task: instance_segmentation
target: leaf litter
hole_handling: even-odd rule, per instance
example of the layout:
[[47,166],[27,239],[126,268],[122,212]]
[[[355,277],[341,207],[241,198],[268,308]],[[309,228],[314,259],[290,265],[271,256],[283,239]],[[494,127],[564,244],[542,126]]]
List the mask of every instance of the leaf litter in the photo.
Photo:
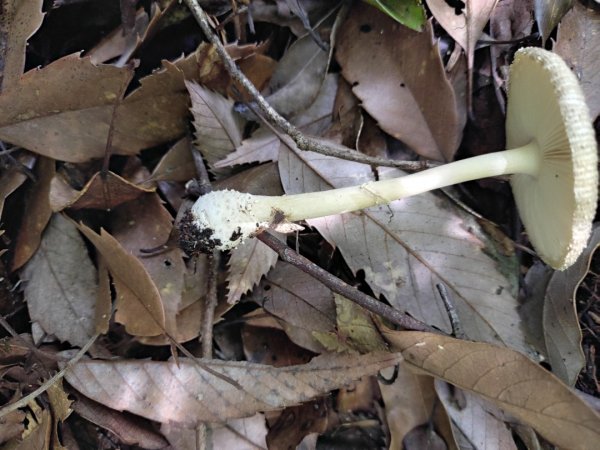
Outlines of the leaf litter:
[[[519,252],[529,243],[514,227],[510,196],[500,182],[472,182],[453,192],[458,204],[435,192],[359,212],[305,221],[303,231],[279,238],[337,278],[446,334],[430,334],[388,329],[383,320],[344,298],[295,265],[279,260],[276,253],[256,238],[229,253],[189,257],[176,247],[176,223],[190,201],[181,197],[207,188],[199,159],[205,162],[213,190],[226,188],[266,195],[315,191],[402,175],[398,170],[351,162],[298,149],[290,138],[255,115],[255,100],[230,76],[214,45],[204,42],[187,9],[151,2],[148,10],[105,8],[93,25],[83,19],[88,7],[59,2],[47,12],[39,2],[10,6],[0,24],[0,239],[0,308],[7,330],[24,339],[18,346],[8,337],[2,349],[3,378],[0,393],[7,404],[29,393],[97,332],[104,333],[85,358],[66,370],[66,386],[52,385],[45,399],[30,400],[28,408],[6,416],[0,430],[2,444],[68,449],[80,440],[157,448],[194,448],[199,424],[209,430],[213,446],[224,448],[274,448],[342,441],[340,429],[352,430],[345,444],[361,447],[516,447],[515,435],[534,446],[542,439],[566,448],[588,448],[597,441],[600,418],[570,387],[598,397],[597,357],[599,325],[596,238],[572,270],[539,275],[535,256]],[[340,6],[336,1],[238,1],[224,1],[215,20],[230,55],[271,104],[304,133],[377,156],[410,161],[426,158],[445,162],[503,146],[503,107],[507,68],[520,41],[491,47],[480,39],[524,40],[538,47],[546,39],[579,76],[594,120],[600,110],[593,29],[598,13],[571,2],[531,2],[494,1],[446,2],[427,0],[427,12],[416,0],[405,10],[391,2],[357,2]],[[55,21],[76,30],[70,44],[55,30]],[[473,209],[498,222],[490,227],[470,214]],[[543,36],[530,35],[534,15]],[[458,324],[467,339],[449,337]],[[474,139],[472,130],[493,130]]]

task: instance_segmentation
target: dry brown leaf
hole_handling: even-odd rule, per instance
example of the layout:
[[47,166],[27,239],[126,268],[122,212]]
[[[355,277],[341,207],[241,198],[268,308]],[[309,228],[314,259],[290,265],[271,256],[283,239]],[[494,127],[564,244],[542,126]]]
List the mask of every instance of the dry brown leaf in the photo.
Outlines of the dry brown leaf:
[[585,8],[580,2],[575,2],[573,9],[566,14],[559,27],[556,45],[554,51],[564,58],[578,77],[588,105],[593,121],[600,113],[600,61],[597,55],[597,50],[600,46],[600,34],[598,30],[600,26],[600,16],[597,11]]
[[159,162],[154,169],[150,178],[153,181],[161,181],[166,180],[173,181],[186,182],[192,179],[196,176],[195,166],[192,155],[193,150],[192,145],[191,138],[187,136],[178,141],[164,154]]
[[63,422],[69,417],[73,410],[71,408],[72,401],[64,390],[62,380],[61,379],[51,385],[47,392],[50,403],[50,407],[52,412],[53,425],[52,436],[52,450],[69,450],[60,443],[59,435],[59,431],[62,422]]
[[460,142],[465,121],[459,116],[455,94],[446,76],[437,46],[434,42],[431,24],[427,24],[423,32],[416,32],[402,26],[378,10],[363,3],[356,3],[341,31],[336,56],[341,66],[344,78],[353,85],[353,91],[362,102],[362,106],[378,123],[383,130],[407,144],[419,154],[427,158],[445,161],[452,160]]
[[[18,82],[0,96],[0,138],[38,153],[59,160],[74,162],[84,162],[94,158],[104,157],[114,106],[131,74],[132,68],[119,68],[108,65],[94,65],[89,58],[81,58],[77,53],[62,58],[43,68],[29,71]],[[140,80],[141,86],[123,100],[116,112],[111,152],[117,154],[132,155],[141,150],[179,137],[187,131],[188,98],[184,84],[184,78],[196,79],[198,73],[193,70],[197,55],[193,53],[187,58],[171,63],[163,62],[164,69]]]
[[37,249],[42,237],[42,233],[47,224],[50,219],[52,212],[49,201],[50,184],[55,172],[55,162],[49,158],[39,157],[36,167],[36,172],[37,180],[27,197],[23,214],[23,218],[17,236],[11,270],[15,270],[19,268],[28,261]]
[[27,426],[21,440],[11,442],[3,448],[11,450],[29,450],[33,449],[40,450],[50,450],[52,442],[51,438],[53,421],[50,410],[43,410],[34,402],[30,402],[28,406],[31,410],[27,415]]
[[581,346],[582,335],[575,300],[576,291],[588,272],[593,255],[600,244],[600,228],[596,226],[586,249],[573,265],[564,271],[555,271],[549,281],[544,299],[543,320],[543,326],[548,359],[553,372],[564,382],[570,386],[574,386],[578,376],[585,363],[586,359]]
[[252,298],[268,312],[281,320],[283,326],[290,339],[299,346],[318,352],[322,352],[323,348],[313,336],[314,331],[329,332],[335,331],[336,317],[333,292],[320,283],[315,282],[313,278],[299,269],[285,262],[280,262],[267,275],[252,294]]
[[397,364],[401,358],[396,354],[378,354],[360,355],[326,355],[315,358],[306,365],[278,368],[250,363],[209,360],[202,360],[202,364],[238,383],[239,388],[201,368],[193,361],[179,358],[178,362],[134,361],[81,361],[72,366],[66,375],[67,381],[75,388],[87,396],[116,410],[125,410],[162,423],[175,422],[187,425],[195,425],[202,421],[219,422],[234,418],[248,417],[260,411],[271,411],[306,401],[329,392],[363,376],[373,374],[385,367]]
[[[517,310],[518,304],[514,294],[517,283],[515,259],[501,254],[493,241],[483,233],[480,226],[472,216],[454,206],[451,202],[432,193],[425,193],[385,205],[367,209],[362,212],[343,214],[308,220],[332,245],[338,247],[349,266],[355,273],[364,269],[365,279],[377,296],[384,294],[392,306],[445,331],[450,331],[447,312],[436,286],[441,283],[447,287],[465,331],[470,339],[504,344],[525,352],[531,351],[520,327],[521,319]],[[317,191],[360,184],[375,179],[370,166],[323,156],[314,153],[286,151],[282,146],[279,164],[283,185],[287,194]],[[390,169],[379,169],[379,179],[402,176],[402,172]]]
[[222,425],[216,424],[211,426],[212,440],[213,448],[218,449],[252,450],[263,449],[267,448],[266,438],[268,430],[264,414],[257,414],[251,417],[240,419],[233,419]]
[[25,54],[28,37],[31,37],[40,26],[44,17],[42,10],[43,0],[32,0],[28,1],[10,0],[2,0],[0,8],[2,16],[0,22],[0,33],[2,44],[0,59],[3,63],[0,72],[0,92],[4,91],[11,86],[17,83],[23,72],[25,65]]
[[592,448],[600,439],[600,416],[556,377],[521,354],[512,350],[483,343],[460,340],[445,336],[416,332],[399,332],[383,329],[383,335],[395,350],[402,352],[406,362],[419,370],[450,383],[461,389],[474,393],[531,426],[550,442],[560,447],[572,449]]
[[165,315],[160,295],[150,276],[138,259],[123,248],[116,239],[104,230],[97,234],[85,225],[80,224],[79,229],[92,243],[105,260],[113,279],[117,295],[115,309],[115,320],[125,325],[127,332],[134,336],[156,336],[162,334],[165,328]]
[[245,359],[249,362],[270,365],[276,367],[282,367],[308,363],[314,355],[314,354],[292,343],[282,330],[274,329],[270,327],[265,328],[244,324],[241,334]]
[[[62,58],[41,69],[35,69],[26,73],[14,84],[4,91],[0,97],[0,138],[4,140],[35,152],[55,159],[74,162],[80,162],[104,156],[110,120],[114,104],[120,93],[124,84],[131,76],[131,68],[118,68],[106,65],[98,66],[93,65],[88,58],[81,58],[77,53]],[[140,146],[116,133],[113,143],[115,153],[124,154],[136,153]]]
[[434,386],[434,378],[426,375],[418,375],[411,371],[406,364],[401,363],[393,369],[385,369],[381,374],[383,378],[388,379],[391,375],[396,377],[392,384],[379,382],[379,386],[385,406],[385,414],[391,436],[390,449],[400,449],[405,438],[413,429],[432,420],[436,429],[444,436],[448,449],[455,450],[457,446],[452,435],[450,420],[442,408],[436,408],[437,397]]
[[233,110],[234,102],[196,83],[186,81],[186,85],[189,92],[192,104],[191,110],[194,118],[195,135],[196,139],[195,144],[211,167],[217,161],[223,158],[242,142],[242,122]]
[[24,268],[22,277],[26,281],[24,293],[31,319],[39,323],[46,333],[52,334],[62,341],[67,341],[76,346],[84,346],[94,333],[94,313],[98,286],[95,269],[90,259],[82,239],[74,225],[60,215],[54,215],[48,226],[37,251]]
[[112,209],[123,203],[133,200],[145,193],[153,192],[155,188],[147,188],[131,182],[112,172],[107,172],[106,177],[102,176],[101,172],[97,172],[92,177],[80,191],[73,189],[61,175],[56,175],[52,181],[49,195],[51,207],[55,211],[61,211],[68,208],[77,209],[93,208],[100,209]]
[[108,269],[102,255],[98,255],[97,261],[98,267],[98,287],[94,320],[95,328],[95,332],[99,334],[104,334],[108,332],[110,323],[112,304],[112,295],[110,289],[110,281]]
[[[170,213],[164,208],[157,194],[148,194],[141,197],[136,202],[129,202],[115,209],[111,222],[113,237],[117,240],[124,250],[142,264],[160,295],[165,317],[165,327],[167,334],[178,342],[186,341],[198,336],[199,330],[199,323],[192,329],[181,330],[178,325],[177,318],[182,308],[182,294],[184,287],[184,275],[186,271],[182,251],[178,248],[171,248],[164,251],[144,254],[143,249],[153,249],[158,248],[167,242],[172,228],[172,219]],[[165,340],[163,344],[169,342]]]
[[[436,385],[436,390],[445,410],[452,420],[452,425],[460,431],[455,431],[455,435],[461,435],[466,437],[466,441],[475,449],[494,448],[510,450],[517,450],[511,431],[504,422],[489,411],[489,406],[484,403],[482,399],[473,394],[455,388],[451,389],[448,384],[437,380]],[[461,441],[461,448],[465,448]]]

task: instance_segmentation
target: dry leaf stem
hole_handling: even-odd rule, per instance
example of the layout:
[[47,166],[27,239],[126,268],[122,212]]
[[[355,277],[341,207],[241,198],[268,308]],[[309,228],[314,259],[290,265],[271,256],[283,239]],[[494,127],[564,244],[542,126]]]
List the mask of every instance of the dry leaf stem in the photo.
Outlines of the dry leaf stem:
[[349,285],[290,248],[284,243],[266,231],[256,237],[277,253],[282,260],[291,264],[313,277],[335,292],[347,298],[371,312],[380,316],[399,326],[409,330],[439,333],[439,331],[420,321],[385,304]]
[[344,146],[320,139],[306,136],[298,129],[277,112],[265,99],[253,84],[242,72],[230,56],[217,35],[213,30],[209,22],[209,17],[196,0],[184,0],[209,42],[214,45],[217,53],[231,77],[241,85],[252,97],[262,112],[266,121],[280,130],[291,138],[299,149],[318,153],[329,156],[376,166],[389,166],[411,171],[423,170],[440,164],[428,161],[398,161],[368,156]]

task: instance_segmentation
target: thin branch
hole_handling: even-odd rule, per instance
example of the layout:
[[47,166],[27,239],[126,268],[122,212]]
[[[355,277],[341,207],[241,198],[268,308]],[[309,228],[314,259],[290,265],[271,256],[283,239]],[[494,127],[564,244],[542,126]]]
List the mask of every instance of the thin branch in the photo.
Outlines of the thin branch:
[[421,170],[439,165],[438,163],[426,161],[395,161],[383,158],[371,157],[350,148],[321,139],[307,136],[283,117],[270,105],[253,84],[239,69],[210,25],[209,17],[196,0],[184,0],[209,42],[214,45],[216,51],[229,74],[236,81],[249,93],[256,103],[266,121],[290,137],[300,150],[311,151],[328,156],[360,162],[376,166],[389,166],[412,171]]
[[297,253],[292,249],[269,233],[265,231],[256,237],[276,252],[283,261],[288,262],[319,281],[333,291],[347,298],[373,313],[378,315],[397,325],[409,330],[422,331],[438,333],[441,332],[424,323],[383,303],[351,286],[331,274],[303,256]]

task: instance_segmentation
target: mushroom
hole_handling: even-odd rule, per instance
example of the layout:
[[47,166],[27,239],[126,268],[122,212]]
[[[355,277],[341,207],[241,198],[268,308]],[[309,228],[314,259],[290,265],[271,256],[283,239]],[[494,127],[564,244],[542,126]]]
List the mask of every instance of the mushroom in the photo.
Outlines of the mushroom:
[[184,250],[191,254],[195,252],[232,249],[246,238],[266,229],[289,231],[298,228],[291,222],[359,210],[454,184],[487,177],[511,175],[511,184],[518,209],[532,245],[543,260],[555,269],[563,270],[572,264],[586,246],[596,209],[598,180],[596,139],[582,91],[574,74],[558,55],[539,48],[524,48],[517,52],[510,70],[506,124],[507,150],[465,159],[390,180],[369,182],[361,185],[325,191],[275,197],[253,195],[229,190],[215,191],[199,198],[183,219],[181,243]]

